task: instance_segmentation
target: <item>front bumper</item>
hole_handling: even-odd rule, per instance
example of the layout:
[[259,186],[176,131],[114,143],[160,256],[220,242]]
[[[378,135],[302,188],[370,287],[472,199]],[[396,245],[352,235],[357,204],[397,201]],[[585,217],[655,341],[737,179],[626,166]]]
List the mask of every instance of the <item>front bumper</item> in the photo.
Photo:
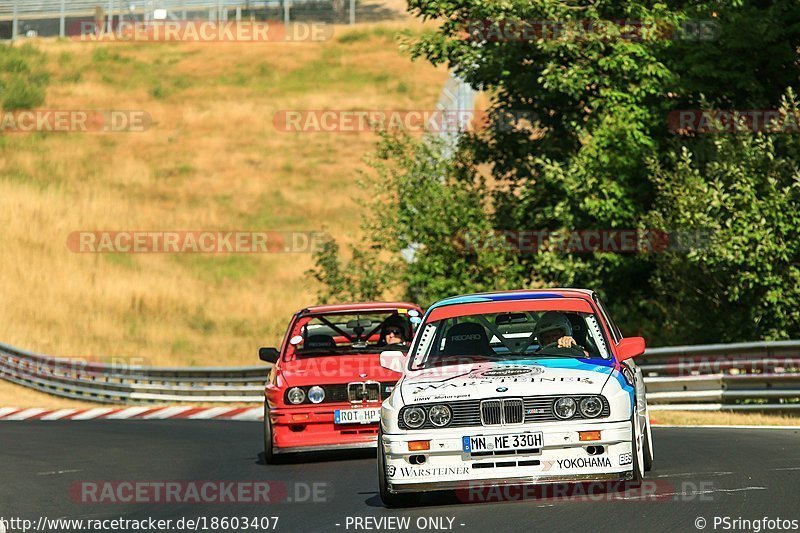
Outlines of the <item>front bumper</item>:
[[272,408],[270,412],[273,434],[273,453],[289,453],[375,447],[377,442],[378,424],[334,424],[334,413],[335,409],[350,409],[354,407],[347,404],[327,404],[320,407]]
[[[389,491],[395,493],[462,489],[485,486],[626,480],[632,477],[631,425],[628,420],[623,422],[535,424],[500,428],[478,427],[384,435],[382,444],[386,459],[386,477]],[[462,438],[466,436],[493,436],[542,431],[543,445],[540,449],[517,452],[499,452],[478,456],[463,451]],[[408,441],[430,440],[430,450],[409,452]],[[580,442],[578,431],[601,431],[600,440]],[[411,456],[424,456],[423,464],[412,464]],[[602,452],[590,454],[589,447],[603,446]]]

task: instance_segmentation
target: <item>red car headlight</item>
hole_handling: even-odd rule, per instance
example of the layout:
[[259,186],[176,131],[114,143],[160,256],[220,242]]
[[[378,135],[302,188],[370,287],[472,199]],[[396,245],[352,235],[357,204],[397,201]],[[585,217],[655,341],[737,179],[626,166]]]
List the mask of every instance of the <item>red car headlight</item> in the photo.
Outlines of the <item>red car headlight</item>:
[[297,387],[292,387],[287,393],[287,398],[291,404],[301,404],[306,398],[306,394],[304,390]]

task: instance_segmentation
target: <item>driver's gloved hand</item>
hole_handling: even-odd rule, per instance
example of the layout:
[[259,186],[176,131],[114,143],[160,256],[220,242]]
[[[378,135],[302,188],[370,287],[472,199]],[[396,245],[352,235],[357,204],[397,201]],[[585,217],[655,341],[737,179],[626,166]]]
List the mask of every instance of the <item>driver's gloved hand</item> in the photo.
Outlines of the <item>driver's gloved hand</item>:
[[560,348],[569,348],[574,346],[578,346],[574,338],[570,336],[564,336],[559,338],[556,345]]

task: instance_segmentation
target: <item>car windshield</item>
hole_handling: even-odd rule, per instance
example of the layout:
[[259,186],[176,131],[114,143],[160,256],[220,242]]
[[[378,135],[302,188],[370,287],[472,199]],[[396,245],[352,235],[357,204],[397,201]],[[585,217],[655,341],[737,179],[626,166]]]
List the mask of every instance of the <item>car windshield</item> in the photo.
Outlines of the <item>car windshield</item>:
[[366,353],[378,353],[388,348],[394,350],[407,351],[414,332],[414,322],[419,321],[418,313],[413,310],[396,309],[384,311],[372,311],[361,313],[316,314],[301,318],[301,334],[293,337],[290,341],[298,356],[309,356]]
[[592,358],[610,359],[605,337],[596,316],[590,313],[558,311],[525,311],[462,316],[426,323],[414,351],[413,369],[485,361],[511,361],[525,358],[556,357],[585,359]]

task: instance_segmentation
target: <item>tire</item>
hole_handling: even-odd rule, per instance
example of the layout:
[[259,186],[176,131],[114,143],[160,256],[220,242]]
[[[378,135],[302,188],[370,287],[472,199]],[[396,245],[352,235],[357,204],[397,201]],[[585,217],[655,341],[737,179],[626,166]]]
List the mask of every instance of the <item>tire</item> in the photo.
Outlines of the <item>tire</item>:
[[276,460],[276,457],[274,453],[273,434],[268,403],[265,400],[264,407],[264,429],[263,433],[264,437],[264,459],[266,464],[275,464]]
[[383,438],[382,429],[379,428],[377,452],[378,481],[380,498],[383,504],[389,508],[398,508],[415,506],[419,504],[421,497],[421,493],[400,493],[402,494],[391,493],[388,489],[388,482],[386,476],[386,462],[385,453],[383,445]]
[[644,438],[640,431],[636,413],[634,412],[631,420],[632,428],[632,439],[631,443],[632,447],[632,457],[633,473],[632,482],[636,487],[641,483],[644,478],[644,472],[645,468],[644,461],[644,446],[643,444]]
[[646,418],[646,428],[644,434],[644,443],[643,447],[644,463],[644,471],[647,472],[651,471],[653,466],[654,453],[653,448],[651,426],[649,416],[649,410],[646,409],[645,414]]

